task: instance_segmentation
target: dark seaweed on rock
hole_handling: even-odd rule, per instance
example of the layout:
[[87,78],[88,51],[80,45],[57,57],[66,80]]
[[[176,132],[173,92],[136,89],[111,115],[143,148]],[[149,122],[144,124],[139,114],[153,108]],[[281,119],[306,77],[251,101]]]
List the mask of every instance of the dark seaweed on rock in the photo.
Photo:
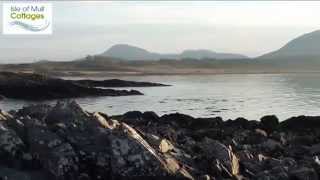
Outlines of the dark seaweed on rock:
[[225,180],[229,179],[288,180],[319,180],[320,166],[320,128],[317,121],[318,117],[312,117],[302,116],[289,119],[280,123],[275,116],[264,116],[260,121],[250,121],[243,118],[225,121],[220,118],[196,118],[178,113],[165,115],[160,117],[155,112],[144,112],[134,111],[111,117],[101,112],[91,113],[84,110],[74,101],[60,101],[54,106],[40,104],[27,107],[8,113],[0,110],[0,178],[14,180],[26,179],[31,180],[46,179],[51,180],[63,180],[134,179],[209,179]]

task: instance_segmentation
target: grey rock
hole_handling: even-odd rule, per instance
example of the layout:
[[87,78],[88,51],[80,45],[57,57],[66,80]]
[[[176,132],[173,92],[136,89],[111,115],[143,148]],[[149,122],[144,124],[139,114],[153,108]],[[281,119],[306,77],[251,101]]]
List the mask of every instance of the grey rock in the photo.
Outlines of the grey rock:
[[300,180],[318,180],[319,178],[319,177],[316,171],[312,168],[304,167],[303,167],[290,171],[290,173],[289,173],[291,178],[293,179]]

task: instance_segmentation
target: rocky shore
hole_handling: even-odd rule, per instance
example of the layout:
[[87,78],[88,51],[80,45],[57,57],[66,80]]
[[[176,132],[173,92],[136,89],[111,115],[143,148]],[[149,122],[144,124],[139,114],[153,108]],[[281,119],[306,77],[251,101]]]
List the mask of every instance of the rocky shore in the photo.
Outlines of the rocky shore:
[[26,180],[43,179],[62,180],[135,179],[200,179],[207,180],[211,179],[222,180],[232,179],[243,180],[247,179],[270,180],[318,180],[320,173],[320,117],[310,117],[306,116],[294,117],[279,123],[276,116],[263,116],[260,121],[250,121],[243,118],[224,121],[220,117],[210,118],[195,118],[182,114],[168,114],[160,117],[153,112],[130,112],[117,116],[112,116],[99,112],[88,112],[84,110],[74,101],[59,101],[55,106],[43,105],[35,105],[8,112],[0,111],[0,179],[17,180]]
[[140,82],[130,81],[115,79],[110,79],[108,80],[104,80],[100,81],[94,80],[79,80],[73,81],[73,82],[87,86],[92,87],[148,87],[165,86],[170,86],[168,85],[167,85],[159,83],[145,82]]
[[116,79],[100,81],[84,80],[66,80],[55,78],[53,78],[37,74],[4,72],[0,72],[0,100],[5,97],[9,98],[29,100],[42,100],[62,98],[74,98],[78,97],[99,96],[118,96],[139,95],[143,95],[142,93],[136,90],[123,90],[107,89],[97,88],[97,86],[102,87],[139,87],[162,86],[167,86],[162,84],[157,83],[141,82],[125,81]]

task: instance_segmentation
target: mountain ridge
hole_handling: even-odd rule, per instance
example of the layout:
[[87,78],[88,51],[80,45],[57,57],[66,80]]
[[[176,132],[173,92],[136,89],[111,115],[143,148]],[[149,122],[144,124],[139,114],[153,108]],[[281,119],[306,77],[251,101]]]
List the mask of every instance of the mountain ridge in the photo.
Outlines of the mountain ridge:
[[112,46],[107,50],[100,55],[105,56],[119,58],[126,60],[150,60],[171,59],[182,59],[186,58],[199,59],[209,58],[218,59],[243,59],[248,58],[247,56],[239,54],[231,53],[221,53],[213,51],[206,49],[188,49],[176,54],[173,53],[169,54],[164,54],[152,52],[145,49],[127,44],[117,44]]

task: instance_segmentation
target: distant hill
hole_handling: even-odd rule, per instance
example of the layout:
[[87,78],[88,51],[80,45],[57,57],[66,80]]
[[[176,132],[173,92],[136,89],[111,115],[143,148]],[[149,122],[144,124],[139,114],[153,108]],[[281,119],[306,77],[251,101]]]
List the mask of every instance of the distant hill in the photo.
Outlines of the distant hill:
[[257,58],[262,59],[285,59],[289,60],[291,59],[295,60],[302,59],[315,59],[315,58],[320,60],[320,30],[305,34],[294,39],[278,50],[274,51],[275,52],[268,53]]
[[179,56],[181,58],[187,58],[202,59],[206,58],[223,59],[245,59],[249,57],[240,54],[222,53],[218,53],[208,50],[204,49],[200,49],[198,50],[186,50],[182,52]]
[[186,58],[199,59],[209,58],[216,59],[244,59],[249,57],[242,55],[238,54],[226,53],[218,53],[208,50],[202,50],[204,49],[196,50],[186,50],[184,51],[180,54],[163,54],[151,52],[144,49],[138,47],[125,44],[119,44],[113,46],[103,53],[101,54],[102,56],[120,58],[126,60],[149,60],[170,59],[182,59]]

